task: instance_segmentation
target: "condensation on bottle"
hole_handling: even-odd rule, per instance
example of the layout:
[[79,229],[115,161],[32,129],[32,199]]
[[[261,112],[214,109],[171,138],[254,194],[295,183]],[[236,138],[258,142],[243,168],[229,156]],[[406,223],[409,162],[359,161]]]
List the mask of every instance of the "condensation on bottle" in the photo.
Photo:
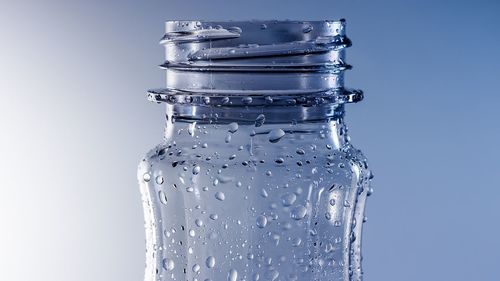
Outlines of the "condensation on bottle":
[[344,71],[350,69],[345,58],[345,51],[352,43],[346,35],[345,20],[329,21],[255,21],[168,21],[161,43],[166,48],[166,58],[160,67],[166,72],[166,86],[148,91],[148,99],[166,106],[164,138],[140,160],[138,173],[144,212],[146,236],[146,266],[145,281],[189,280],[210,281],[286,281],[333,281],[362,280],[361,253],[362,224],[367,220],[364,212],[366,198],[374,191],[370,185],[373,176],[361,151],[351,144],[344,118],[346,105],[363,100],[363,91],[344,87]]

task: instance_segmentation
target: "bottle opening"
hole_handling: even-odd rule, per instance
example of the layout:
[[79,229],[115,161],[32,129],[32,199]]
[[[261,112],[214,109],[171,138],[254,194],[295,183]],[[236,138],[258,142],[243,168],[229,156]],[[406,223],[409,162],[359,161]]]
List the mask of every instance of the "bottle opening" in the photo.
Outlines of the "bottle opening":
[[148,97],[151,101],[178,104],[232,106],[276,106],[290,105],[313,106],[319,104],[356,102],[364,98],[361,90],[349,90],[344,88],[343,72],[351,67],[345,63],[345,49],[352,44],[345,34],[345,21],[304,21],[278,20],[262,21],[166,21],[166,32],[160,42],[166,48],[166,61],[159,66],[166,70],[166,87],[148,91]]

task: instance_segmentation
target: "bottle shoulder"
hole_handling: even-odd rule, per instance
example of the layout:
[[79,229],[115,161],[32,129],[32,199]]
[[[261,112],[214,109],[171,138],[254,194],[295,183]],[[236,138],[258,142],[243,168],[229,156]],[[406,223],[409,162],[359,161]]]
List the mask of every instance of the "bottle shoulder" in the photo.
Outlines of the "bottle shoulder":
[[164,142],[161,143],[155,146],[146,152],[139,162],[138,167],[138,175],[139,179],[142,179],[143,175],[149,171],[153,167],[154,163],[160,161],[163,155],[164,156],[167,151],[168,147],[168,144]]
[[361,150],[355,147],[355,146],[348,142],[345,146],[340,149],[346,159],[348,159],[352,171],[358,173],[360,178],[363,178],[368,180],[373,178],[373,173],[369,167],[367,158]]
[[353,172],[362,176],[370,176],[371,172],[368,167],[368,162],[365,156],[361,150],[348,143],[338,149],[330,148],[318,148],[313,144],[307,149],[298,149],[294,147],[281,147],[278,149],[272,147],[268,149],[256,149],[248,145],[236,147],[221,148],[208,147],[203,144],[180,145],[173,141],[164,141],[148,151],[141,160],[139,164],[139,178],[145,173],[157,169],[170,169],[178,166],[189,167],[197,165],[205,166],[211,169],[224,169],[229,166],[239,166],[243,169],[247,170],[251,170],[251,168],[270,169],[281,166],[295,166],[304,169],[309,167],[321,170],[322,168],[330,173],[341,168]]

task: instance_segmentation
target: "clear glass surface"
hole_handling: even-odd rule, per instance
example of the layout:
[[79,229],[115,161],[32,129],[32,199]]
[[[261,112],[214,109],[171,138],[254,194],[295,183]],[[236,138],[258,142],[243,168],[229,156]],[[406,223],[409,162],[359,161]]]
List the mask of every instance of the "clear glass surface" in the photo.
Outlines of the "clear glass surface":
[[166,48],[167,88],[149,92],[149,100],[166,103],[166,124],[164,141],[148,153],[140,163],[138,174],[141,189],[146,225],[147,257],[145,281],[189,280],[194,281],[286,281],[342,281],[362,279],[361,256],[361,231],[366,197],[370,194],[371,173],[361,152],[351,145],[344,120],[344,104],[362,100],[362,91],[343,89],[343,70],[350,68],[344,61],[344,49],[351,44],[345,35],[345,21],[322,21],[310,22],[284,21],[218,22],[176,21],[167,23],[167,32],[162,41]]

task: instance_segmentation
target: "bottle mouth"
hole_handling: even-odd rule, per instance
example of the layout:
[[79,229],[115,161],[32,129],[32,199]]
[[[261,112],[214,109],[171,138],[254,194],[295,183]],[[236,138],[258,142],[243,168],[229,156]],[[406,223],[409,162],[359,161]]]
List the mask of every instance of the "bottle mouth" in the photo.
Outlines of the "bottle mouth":
[[312,105],[318,102],[330,102],[340,103],[361,101],[363,95],[361,90],[348,90],[344,88],[343,72],[352,67],[345,63],[345,49],[352,44],[345,34],[345,20],[331,21],[253,20],[251,21],[167,21],[165,34],[160,42],[166,49],[166,61],[159,66],[166,71],[166,87],[148,91],[148,97],[151,101],[181,104],[259,105],[288,105],[292,104]]

